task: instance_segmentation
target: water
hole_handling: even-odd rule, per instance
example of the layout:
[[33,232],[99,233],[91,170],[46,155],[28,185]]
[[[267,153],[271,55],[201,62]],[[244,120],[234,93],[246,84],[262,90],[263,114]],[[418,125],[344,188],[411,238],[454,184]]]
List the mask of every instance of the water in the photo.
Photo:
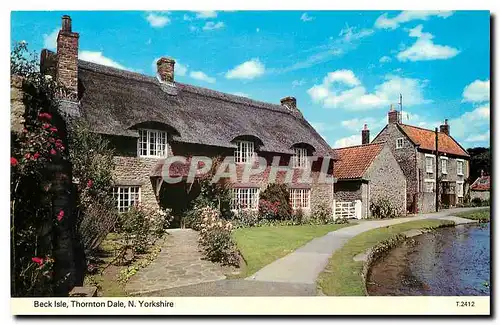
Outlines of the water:
[[367,287],[369,295],[392,296],[406,295],[453,296],[490,296],[490,223],[476,225],[462,225],[454,227],[447,227],[409,239],[399,246],[393,249],[385,256],[374,263],[368,276]]

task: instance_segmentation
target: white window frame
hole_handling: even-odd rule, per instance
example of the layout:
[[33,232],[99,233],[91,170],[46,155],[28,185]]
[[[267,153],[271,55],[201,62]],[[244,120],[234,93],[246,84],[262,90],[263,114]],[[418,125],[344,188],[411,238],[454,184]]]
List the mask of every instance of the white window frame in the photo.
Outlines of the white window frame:
[[141,186],[137,186],[117,186],[113,187],[113,196],[119,213],[123,213],[128,211],[133,205],[141,202]]
[[159,130],[147,129],[139,129],[139,137],[137,141],[137,153],[138,157],[153,158],[162,158],[167,157],[168,153],[168,141],[167,132]]
[[[424,181],[423,186],[424,184],[423,192],[428,193],[435,193],[435,187],[436,187],[435,183],[435,179],[424,179]],[[428,184],[432,184],[432,189],[430,192],[427,187]]]
[[235,149],[234,154],[234,159],[235,163],[238,163],[249,164],[254,162],[255,154],[255,143],[251,141],[247,141],[239,140],[240,141],[236,141],[237,148]]
[[298,147],[294,148],[295,153],[293,157],[293,167],[296,168],[301,168],[305,169],[308,168],[308,152],[306,148],[303,148]]
[[[435,162],[434,164],[435,159],[435,155],[429,154],[425,154],[425,167],[426,173],[430,173],[430,174],[434,173],[434,168]],[[432,158],[429,160],[432,162],[430,166],[431,167],[430,169],[428,163],[427,165],[428,158]]]
[[[396,141],[396,149],[400,149],[404,147],[404,139],[402,136],[401,138],[397,138]],[[401,144],[399,144],[399,141],[401,141]]]
[[299,189],[301,188],[293,188],[289,190],[290,194],[290,204],[292,208],[292,209],[296,210],[297,209],[305,209],[303,210],[310,209],[310,207],[311,189],[309,188]]
[[441,173],[447,175],[445,174],[449,174],[447,173],[448,161],[448,157],[440,157],[441,165]]
[[[231,210],[235,211],[246,210],[258,210],[259,205],[260,189],[253,187],[247,187],[243,188],[232,188],[231,206]],[[245,207],[241,207],[243,199],[247,202],[247,205],[250,201],[250,206]]]
[[[456,184],[457,188],[456,193],[457,197],[462,198],[464,197],[464,181],[456,181]],[[461,193],[459,193],[458,188],[462,189],[461,190]]]
[[[457,165],[457,175],[462,176],[464,176],[464,172],[463,171],[465,163],[464,160],[460,159],[456,159]],[[461,166],[460,171],[459,170],[459,165]]]

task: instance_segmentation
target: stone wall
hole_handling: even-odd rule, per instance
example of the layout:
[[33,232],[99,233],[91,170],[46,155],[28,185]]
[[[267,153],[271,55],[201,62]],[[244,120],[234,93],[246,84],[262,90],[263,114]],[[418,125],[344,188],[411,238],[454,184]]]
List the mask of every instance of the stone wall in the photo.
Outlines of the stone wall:
[[377,202],[382,199],[388,199],[399,215],[406,215],[406,178],[388,146],[386,145],[379,154],[370,166],[365,174],[367,179],[369,180],[369,200],[368,204]]
[[490,192],[488,191],[476,191],[472,190],[471,192],[470,190],[470,196],[471,200],[475,198],[478,198],[482,200],[482,201],[486,200],[490,200]]
[[356,200],[362,200],[362,191],[361,187],[362,181],[360,180],[338,180],[335,184],[334,191],[335,189],[335,200],[340,201],[345,201],[350,202]]
[[11,130],[17,133],[21,133],[24,127],[25,120],[23,116],[25,111],[25,107],[23,101],[22,78],[18,76],[11,76]]
[[[406,197],[407,211],[414,211],[416,204],[416,195],[418,192],[418,181],[416,149],[412,143],[399,129],[395,124],[388,124],[373,141],[373,143],[383,143],[385,142],[399,164],[402,171],[406,178]],[[396,139],[403,138],[403,147],[396,149]]]

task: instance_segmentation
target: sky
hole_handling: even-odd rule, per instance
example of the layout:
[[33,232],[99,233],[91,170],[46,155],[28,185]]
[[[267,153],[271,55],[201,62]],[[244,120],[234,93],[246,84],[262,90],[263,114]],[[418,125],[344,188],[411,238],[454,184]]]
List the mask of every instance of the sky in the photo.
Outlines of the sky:
[[298,109],[333,148],[361,144],[361,130],[366,122],[373,138],[386,124],[388,111],[391,105],[400,110],[398,95],[402,95],[403,123],[434,129],[448,119],[451,135],[466,148],[490,145],[490,16],[488,11],[163,11],[132,11],[20,12],[11,13],[11,41],[26,41],[29,49],[38,53],[44,48],[55,50],[57,34],[63,14],[70,14],[74,31],[80,34],[79,58],[84,60],[150,75],[156,75],[156,60],[164,55],[176,59],[175,72],[176,81],[278,104],[282,97],[296,96]]

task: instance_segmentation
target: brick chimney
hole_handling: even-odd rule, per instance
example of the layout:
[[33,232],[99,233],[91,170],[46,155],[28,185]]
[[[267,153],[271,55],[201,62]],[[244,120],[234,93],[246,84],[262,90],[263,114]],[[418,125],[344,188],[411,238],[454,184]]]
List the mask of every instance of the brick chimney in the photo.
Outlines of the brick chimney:
[[370,132],[366,124],[365,123],[363,129],[361,133],[362,142],[363,146],[365,144],[369,144],[370,142]]
[[448,124],[448,119],[445,119],[444,122],[444,124],[440,125],[440,132],[445,133],[445,134],[450,135],[450,128]]
[[72,31],[71,20],[70,16],[64,15],[62,18],[62,25],[57,38],[57,54],[56,77],[56,81],[67,88],[67,92],[63,94],[63,98],[76,101],[78,93],[78,50],[79,34]]
[[390,109],[388,113],[388,123],[391,124],[401,123],[400,120],[400,116],[398,111],[394,110],[394,108],[392,104],[391,103]]
[[297,109],[296,99],[297,98],[288,96],[289,97],[285,97],[280,100],[281,105],[282,105],[291,110]]
[[175,60],[171,58],[163,57],[157,61],[157,72],[161,82],[164,83],[168,83],[173,84],[174,82],[174,72]]

